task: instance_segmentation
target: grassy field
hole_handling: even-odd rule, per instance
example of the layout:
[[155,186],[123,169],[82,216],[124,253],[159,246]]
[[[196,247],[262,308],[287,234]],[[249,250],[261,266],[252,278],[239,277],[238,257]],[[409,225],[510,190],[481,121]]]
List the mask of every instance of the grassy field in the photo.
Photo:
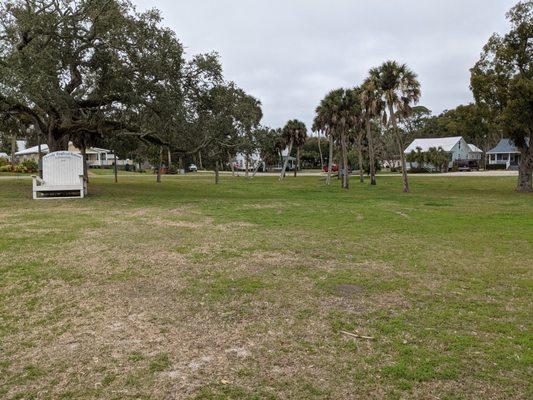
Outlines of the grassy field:
[[[0,399],[182,399],[335,399],[358,398],[523,399],[533,396],[531,382],[532,370],[533,196],[514,193],[515,177],[412,177],[412,194],[402,194],[400,177],[381,177],[376,188],[353,181],[350,191],[325,187],[318,177],[287,178],[282,184],[269,177],[251,179],[224,177],[217,187],[208,176],[164,177],[160,185],[151,176],[122,177],[118,185],[108,177],[92,178],[89,197],[82,200],[32,201],[30,179],[0,179]],[[341,332],[345,331],[370,338],[352,337]]]

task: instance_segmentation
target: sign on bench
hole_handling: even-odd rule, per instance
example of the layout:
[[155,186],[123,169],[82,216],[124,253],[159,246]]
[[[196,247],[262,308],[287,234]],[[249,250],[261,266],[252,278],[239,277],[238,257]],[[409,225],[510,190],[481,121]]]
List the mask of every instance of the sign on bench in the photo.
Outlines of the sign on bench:
[[43,179],[33,176],[33,199],[54,198],[60,197],[63,198],[83,198],[87,192],[86,183],[83,176],[83,156],[66,151],[51,152],[42,158]]

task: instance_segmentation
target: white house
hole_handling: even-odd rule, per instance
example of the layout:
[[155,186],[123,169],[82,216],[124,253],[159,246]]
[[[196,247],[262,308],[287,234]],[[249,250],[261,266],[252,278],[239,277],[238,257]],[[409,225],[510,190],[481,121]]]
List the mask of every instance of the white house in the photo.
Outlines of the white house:
[[[248,171],[254,171],[258,163],[263,164],[259,152],[254,152],[248,156]],[[236,170],[240,170],[244,171],[246,168],[246,155],[243,153],[237,153],[234,162],[234,167]]]
[[471,144],[469,143],[468,145],[470,149],[470,153],[468,155],[468,159],[473,160],[481,160],[483,153],[483,151],[479,148],[473,144]]
[[[34,147],[25,148],[15,153],[15,155],[18,159],[20,161],[33,160],[37,162],[39,158],[38,153],[39,155],[39,146],[32,146]],[[41,147],[41,155],[45,155],[49,153],[49,149],[47,144],[42,144]]]
[[[415,139],[404,151],[404,154],[409,155],[412,151],[416,152],[419,147],[421,152],[427,152],[432,148],[436,149],[441,148],[446,152],[450,154],[450,160],[448,168],[452,168],[455,161],[474,159],[479,149],[476,147],[476,151],[475,153],[468,143],[460,136],[456,137],[428,138]],[[414,165],[417,163],[411,163]]]
[[[87,163],[88,167],[108,167],[113,165],[114,159],[114,154],[112,150],[105,149],[96,147],[90,147],[86,149]],[[72,142],[69,142],[68,147],[68,151],[77,154],[81,154],[81,150],[74,146]],[[117,165],[122,165],[120,161],[123,161],[117,159]]]
[[[88,167],[109,167],[113,165],[114,159],[114,154],[112,150],[95,147],[91,147],[86,149]],[[24,161],[28,159],[31,159],[37,162],[39,157],[38,154],[39,153],[38,146],[34,146],[17,152],[14,154],[18,157],[19,161]],[[68,151],[75,154],[81,154],[81,150],[75,147],[72,142],[69,142],[68,147]],[[42,143],[41,148],[41,152],[43,156],[49,153],[48,145]],[[132,160],[125,160],[117,159],[117,165],[133,164]]]
[[517,169],[520,164],[520,160],[521,156],[520,151],[515,145],[511,139],[502,138],[499,142],[495,147],[487,152],[487,161],[489,165],[497,165],[495,164],[505,165],[505,169]]
[[10,158],[8,154],[4,152],[0,152],[0,158],[10,159],[8,158]]

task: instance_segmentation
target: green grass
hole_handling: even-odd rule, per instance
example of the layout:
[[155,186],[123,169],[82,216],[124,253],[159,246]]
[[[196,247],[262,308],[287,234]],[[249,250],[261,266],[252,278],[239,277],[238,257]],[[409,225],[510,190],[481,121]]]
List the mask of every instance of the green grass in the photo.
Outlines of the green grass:
[[[289,178],[279,183],[275,177],[239,178],[224,176],[217,186],[208,175],[165,176],[159,186],[152,175],[121,175],[118,185],[106,176],[92,177],[88,199],[32,201],[30,179],[0,179],[0,398],[28,398],[192,398],[203,399],[336,398],[531,398],[532,344],[533,196],[514,192],[515,177],[411,177],[411,194],[402,194],[399,176],[382,176],[375,188],[352,179],[350,191],[341,190],[336,179],[330,188],[318,177]],[[374,339],[353,339],[341,331],[351,331]]]

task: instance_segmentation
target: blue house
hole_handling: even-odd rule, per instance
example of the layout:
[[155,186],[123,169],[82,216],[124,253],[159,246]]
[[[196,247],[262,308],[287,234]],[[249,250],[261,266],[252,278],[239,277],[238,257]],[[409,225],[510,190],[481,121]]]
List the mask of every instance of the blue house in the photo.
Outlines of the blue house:
[[499,142],[494,148],[487,152],[487,161],[489,165],[497,165],[495,164],[505,165],[505,169],[510,169],[517,170],[520,164],[520,160],[521,156],[520,151],[511,139],[503,138]]

